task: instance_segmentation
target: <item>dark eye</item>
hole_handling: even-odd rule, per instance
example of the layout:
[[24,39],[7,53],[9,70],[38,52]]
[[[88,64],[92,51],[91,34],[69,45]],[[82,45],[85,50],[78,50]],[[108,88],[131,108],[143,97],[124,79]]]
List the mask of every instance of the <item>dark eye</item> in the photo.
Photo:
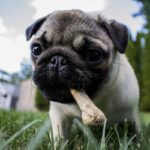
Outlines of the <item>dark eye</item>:
[[32,54],[34,57],[38,57],[41,53],[42,52],[42,48],[40,44],[36,43],[37,44],[33,44],[31,47]]
[[101,59],[102,56],[101,52],[93,50],[90,50],[87,54],[87,56],[86,57],[89,62],[96,62]]

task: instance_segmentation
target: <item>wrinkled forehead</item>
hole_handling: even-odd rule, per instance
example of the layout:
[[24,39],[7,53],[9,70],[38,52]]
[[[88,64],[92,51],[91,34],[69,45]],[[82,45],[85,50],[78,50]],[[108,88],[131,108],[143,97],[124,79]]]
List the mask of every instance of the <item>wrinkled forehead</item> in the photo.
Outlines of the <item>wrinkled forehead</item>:
[[80,34],[81,35],[93,37],[98,38],[101,34],[101,37],[103,37],[105,33],[104,32],[102,29],[101,31],[97,24],[95,19],[91,17],[87,14],[82,12],[83,11],[75,10],[69,10],[67,11],[58,11],[54,12],[48,16],[48,17],[41,27],[39,31],[35,34],[36,38],[39,38],[43,36],[44,35],[47,40],[48,41],[55,44],[60,43],[64,43],[73,41],[75,37],[76,37]]

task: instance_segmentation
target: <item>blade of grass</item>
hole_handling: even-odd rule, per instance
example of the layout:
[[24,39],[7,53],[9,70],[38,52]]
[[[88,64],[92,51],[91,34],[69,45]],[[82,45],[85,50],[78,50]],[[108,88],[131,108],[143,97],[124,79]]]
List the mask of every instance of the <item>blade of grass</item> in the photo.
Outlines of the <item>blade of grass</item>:
[[49,119],[50,123],[50,133],[49,136],[50,134],[49,138],[50,146],[53,150],[55,146],[54,142],[54,139],[52,127],[51,119]]
[[78,137],[78,135],[75,136],[71,139],[69,141],[68,145],[67,145],[69,148]]
[[100,150],[105,150],[106,148],[106,144],[105,141],[106,143],[105,139],[106,141],[105,137],[106,123],[106,121],[105,121],[103,126],[102,135],[100,147]]
[[122,148],[122,144],[121,143],[119,134],[117,128],[116,124],[114,127],[114,128],[117,135],[117,137],[120,149],[119,147],[120,150]]
[[37,133],[31,140],[31,142],[29,143],[25,149],[26,150],[33,150],[37,148],[37,146],[41,143],[38,141],[42,141],[43,137],[47,134],[46,133],[48,130],[50,126],[50,124],[49,119],[47,119]]
[[81,122],[77,119],[74,120],[75,123],[84,134],[84,135],[87,140],[87,145],[86,143],[87,148],[85,149],[89,150],[93,149],[97,149],[98,143],[96,139],[93,134],[89,128],[89,127],[86,126]]
[[67,141],[63,142],[60,148],[60,150],[63,150],[67,149],[68,143],[70,141],[66,140]]
[[125,147],[124,150],[128,150],[128,146],[129,146],[136,136],[135,134],[128,142]]
[[123,129],[124,135],[124,139],[123,137],[124,142],[123,140],[124,146],[127,144],[128,137],[127,134],[128,136],[129,124],[128,125],[127,120],[125,120],[124,123],[124,131]]
[[5,132],[4,134],[3,129],[4,128],[0,129],[0,145],[3,145],[6,141],[4,137],[5,137]]
[[26,125],[13,135],[2,145],[0,145],[0,150],[6,148],[10,142],[11,142],[24,131],[31,127],[33,125],[39,122],[41,122],[41,120],[35,120]]
[[105,140],[106,146],[107,144],[111,138],[113,134],[114,133],[110,130],[112,129],[110,129],[105,138]]

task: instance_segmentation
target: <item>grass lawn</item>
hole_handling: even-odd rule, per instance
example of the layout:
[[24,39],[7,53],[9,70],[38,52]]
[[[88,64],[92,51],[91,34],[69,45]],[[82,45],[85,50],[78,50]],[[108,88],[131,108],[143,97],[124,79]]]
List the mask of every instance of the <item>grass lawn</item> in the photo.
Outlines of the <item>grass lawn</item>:
[[[6,111],[0,110],[0,149],[4,149],[5,148],[9,150],[22,150],[27,149],[31,150],[34,149],[45,150],[50,149],[54,150],[54,146],[53,139],[48,135],[48,130],[50,130],[49,123],[49,121],[44,121],[48,119],[48,114],[43,112],[17,112],[13,110],[9,111]],[[96,138],[92,133],[90,129],[86,127],[81,123],[79,121],[75,121],[75,124],[72,130],[72,133],[70,137],[69,141],[62,142],[61,140],[59,144],[58,145],[57,150],[61,150],[65,149],[72,150],[97,150],[95,149],[103,150],[107,149],[114,150],[118,149],[121,150],[126,150],[130,149],[132,150],[136,149],[143,150],[149,150],[150,144],[150,113],[141,113],[140,115],[141,119],[144,124],[142,135],[140,141],[135,143],[135,141],[131,138],[133,137],[128,138],[125,131],[124,137],[120,137],[118,131],[114,129],[114,130],[109,131],[105,136],[105,131],[104,129],[100,138]]]

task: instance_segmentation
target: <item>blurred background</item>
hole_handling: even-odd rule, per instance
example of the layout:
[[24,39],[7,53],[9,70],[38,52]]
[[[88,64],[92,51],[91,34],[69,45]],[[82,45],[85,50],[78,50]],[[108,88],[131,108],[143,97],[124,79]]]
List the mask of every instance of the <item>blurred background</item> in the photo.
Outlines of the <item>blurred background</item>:
[[46,110],[48,107],[48,103],[34,87],[31,80],[32,68],[31,69],[30,54],[29,43],[26,42],[25,37],[25,30],[32,22],[41,17],[55,10],[61,9],[80,9],[88,12],[91,11],[100,11],[102,15],[109,19],[115,19],[118,21],[124,23],[128,27],[131,34],[130,39],[126,53],[130,62],[134,69],[138,79],[140,87],[140,91],[141,95],[140,100],[140,110],[145,111],[150,111],[150,33],[150,0],[125,0],[127,1],[119,0],[54,0],[43,0],[45,1],[37,0],[0,0],[0,108],[8,110],[12,108],[19,110],[29,110],[33,111],[42,110]]

